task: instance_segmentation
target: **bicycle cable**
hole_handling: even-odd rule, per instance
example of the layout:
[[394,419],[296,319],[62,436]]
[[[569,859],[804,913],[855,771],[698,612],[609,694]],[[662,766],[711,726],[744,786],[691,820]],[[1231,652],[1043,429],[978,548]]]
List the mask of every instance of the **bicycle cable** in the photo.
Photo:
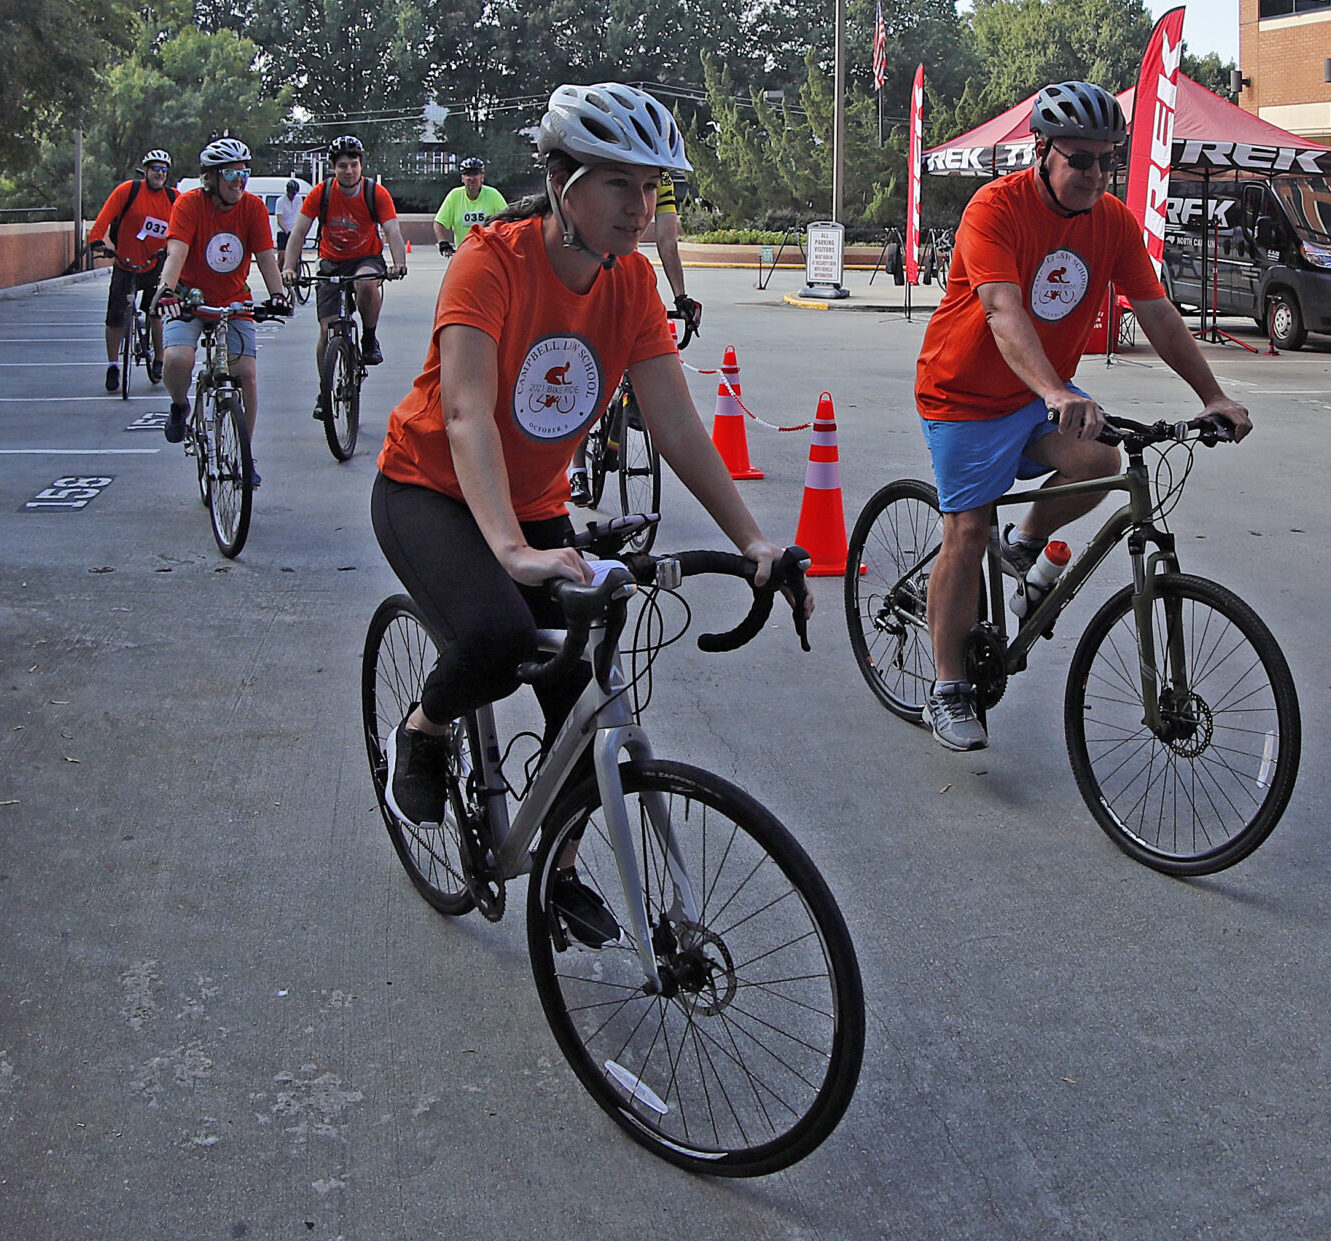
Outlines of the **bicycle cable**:
[[[1167,518],[1181,500],[1182,493],[1195,463],[1196,441],[1170,442],[1162,447],[1156,446],[1157,456],[1153,482],[1157,498],[1151,515],[1167,530]],[[1182,449],[1186,459],[1179,477],[1175,479],[1176,465],[1170,459],[1170,454]]]

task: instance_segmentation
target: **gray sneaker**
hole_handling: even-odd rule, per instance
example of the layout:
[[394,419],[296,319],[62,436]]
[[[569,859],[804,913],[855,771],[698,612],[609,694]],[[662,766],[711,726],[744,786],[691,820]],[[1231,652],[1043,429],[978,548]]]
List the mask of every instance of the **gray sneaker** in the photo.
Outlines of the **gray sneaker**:
[[923,721],[931,727],[934,738],[945,747],[957,751],[971,751],[988,747],[987,733],[977,717],[974,685],[964,682],[935,683],[927,693],[923,711]]
[[1045,546],[1045,540],[1028,541],[1016,533],[1016,523],[1008,523],[999,533],[991,537],[991,541],[999,557],[1003,572],[1018,579],[1024,579]]

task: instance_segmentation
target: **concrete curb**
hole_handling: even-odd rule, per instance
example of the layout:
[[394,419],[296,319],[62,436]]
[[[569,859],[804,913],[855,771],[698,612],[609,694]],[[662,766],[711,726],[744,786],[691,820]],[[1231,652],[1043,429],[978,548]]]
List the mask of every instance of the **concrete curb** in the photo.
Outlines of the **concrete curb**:
[[89,270],[39,281],[12,286],[0,290],[0,301],[17,299],[31,295],[57,291],[65,286],[105,276],[110,272],[111,266]]

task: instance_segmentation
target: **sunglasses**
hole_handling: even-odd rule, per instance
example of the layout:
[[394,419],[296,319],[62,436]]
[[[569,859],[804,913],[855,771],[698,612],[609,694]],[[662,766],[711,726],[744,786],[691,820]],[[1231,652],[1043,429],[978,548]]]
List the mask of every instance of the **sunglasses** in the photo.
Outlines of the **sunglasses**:
[[1097,163],[1101,171],[1109,172],[1121,169],[1124,165],[1124,159],[1121,152],[1115,151],[1097,156],[1091,153],[1082,151],[1071,153],[1066,152],[1051,144],[1051,148],[1063,157],[1071,168],[1080,172],[1090,171]]
[[223,180],[233,184],[238,182],[243,183],[247,182],[251,175],[249,169],[233,169],[225,168],[220,170],[220,175]]
[[159,163],[152,163],[144,166],[146,172],[165,172],[169,171],[169,166]]

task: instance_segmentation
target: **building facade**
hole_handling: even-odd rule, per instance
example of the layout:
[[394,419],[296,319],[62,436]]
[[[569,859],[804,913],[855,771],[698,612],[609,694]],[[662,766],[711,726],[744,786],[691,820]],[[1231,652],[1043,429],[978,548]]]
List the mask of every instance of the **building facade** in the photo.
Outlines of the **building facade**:
[[1246,83],[1238,97],[1238,104],[1269,122],[1315,141],[1331,143],[1331,0],[1239,0],[1240,44],[1240,71]]

